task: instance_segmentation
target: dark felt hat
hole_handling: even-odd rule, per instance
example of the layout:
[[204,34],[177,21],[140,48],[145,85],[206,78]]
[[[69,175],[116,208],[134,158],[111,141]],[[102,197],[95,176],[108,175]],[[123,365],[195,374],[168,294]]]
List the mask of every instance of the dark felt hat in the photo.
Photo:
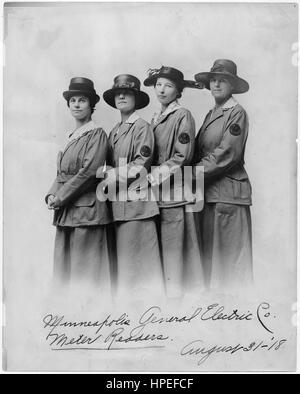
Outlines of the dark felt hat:
[[165,78],[169,79],[183,88],[187,87],[192,88],[196,88],[200,89],[204,87],[204,85],[200,83],[194,82],[196,81],[185,80],[182,72],[175,68],[171,67],[162,66],[160,69],[149,69],[148,72],[148,77],[145,79],[144,84],[146,86],[151,86],[155,85],[158,78]]
[[238,93],[243,93],[249,91],[249,84],[243,79],[237,76],[237,66],[233,61],[225,59],[220,59],[215,61],[210,71],[208,72],[202,72],[195,75],[195,80],[200,83],[204,84],[206,88],[210,90],[210,80],[215,76],[222,76],[228,80],[232,84],[234,88],[233,93],[237,94]]
[[72,96],[79,95],[83,95],[94,100],[95,100],[96,104],[100,99],[100,98],[96,93],[95,89],[94,88],[94,83],[90,79],[81,77],[75,77],[70,80],[69,90],[63,92],[63,97],[68,101]]
[[140,83],[139,79],[132,75],[128,74],[122,74],[115,77],[114,80],[113,87],[103,93],[103,97],[106,103],[115,108],[116,108],[115,102],[115,98],[116,92],[120,89],[127,89],[133,92],[135,96],[136,101],[135,108],[140,109],[146,107],[149,103],[150,100],[148,94],[140,90]]

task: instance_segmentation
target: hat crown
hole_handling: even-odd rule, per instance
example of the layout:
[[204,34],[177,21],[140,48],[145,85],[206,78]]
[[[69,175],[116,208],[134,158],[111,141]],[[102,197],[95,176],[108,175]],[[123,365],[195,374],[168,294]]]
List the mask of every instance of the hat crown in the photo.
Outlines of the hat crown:
[[73,77],[70,82],[69,89],[70,91],[75,90],[79,90],[91,92],[95,92],[94,88],[94,84],[93,81],[87,78],[79,77]]
[[136,90],[140,90],[140,86],[141,84],[139,79],[132,75],[128,74],[123,74],[116,76],[114,79],[113,89],[123,88],[127,88]]
[[237,67],[235,63],[233,61],[225,59],[219,59],[215,61],[212,68],[211,67],[211,72],[218,72],[231,74],[236,76],[237,74]]
[[70,85],[75,83],[78,84],[85,84],[91,86],[93,89],[94,85],[93,81],[87,78],[81,77],[75,77],[71,79],[70,84]]
[[154,79],[161,78],[169,78],[176,81],[183,82],[184,78],[184,76],[182,72],[175,68],[167,66],[163,66],[159,69],[149,69],[148,72],[148,78],[156,78]]
[[183,81],[184,80],[184,76],[182,72],[175,68],[171,67],[167,67],[163,66],[160,71],[160,73],[165,75],[167,78],[167,75],[169,75],[171,79],[172,78],[180,81],[181,80]]

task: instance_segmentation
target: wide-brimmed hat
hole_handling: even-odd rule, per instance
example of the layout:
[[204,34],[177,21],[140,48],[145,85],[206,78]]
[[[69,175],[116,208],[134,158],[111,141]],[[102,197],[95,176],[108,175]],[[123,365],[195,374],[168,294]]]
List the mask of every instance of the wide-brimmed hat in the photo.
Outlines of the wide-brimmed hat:
[[155,85],[158,78],[165,78],[169,79],[177,84],[178,84],[183,88],[185,87],[201,89],[205,86],[201,83],[198,83],[194,81],[186,80],[184,78],[184,74],[180,71],[178,69],[171,67],[163,66],[159,69],[149,69],[148,72],[148,77],[145,79],[144,84],[146,86],[151,86]]
[[63,96],[68,102],[72,96],[79,95],[83,95],[93,100],[97,103],[100,99],[95,90],[93,81],[87,78],[81,77],[75,77],[70,80],[69,90],[63,92]]
[[210,90],[210,80],[215,76],[222,76],[228,80],[233,85],[234,89],[232,93],[243,93],[249,91],[249,86],[248,82],[241,78],[237,74],[237,66],[233,61],[225,59],[219,59],[214,62],[210,72],[202,72],[195,75],[195,80],[200,83],[204,84],[206,88]]
[[140,80],[134,76],[129,74],[122,74],[115,77],[114,80],[113,87],[103,93],[103,97],[107,104],[108,104],[116,109],[115,101],[115,97],[117,90],[122,89],[127,89],[133,92],[136,100],[135,105],[135,109],[140,109],[146,107],[149,103],[150,100],[148,94],[140,90]]

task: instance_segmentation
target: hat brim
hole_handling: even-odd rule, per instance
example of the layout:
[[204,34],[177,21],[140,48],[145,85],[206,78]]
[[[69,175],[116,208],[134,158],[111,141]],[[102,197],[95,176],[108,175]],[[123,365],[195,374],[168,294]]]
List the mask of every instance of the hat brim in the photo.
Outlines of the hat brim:
[[234,87],[233,94],[245,93],[249,90],[249,86],[248,82],[241,78],[237,76],[226,74],[228,73],[216,72],[202,72],[195,75],[195,80],[204,84],[206,88],[206,89],[210,90],[210,82],[211,78],[217,76],[221,76],[229,80],[229,81],[232,85]]
[[179,83],[181,84],[183,88],[188,88],[201,89],[203,88],[202,84],[200,85],[197,84],[197,82],[188,80],[180,80],[170,77],[170,75],[168,74],[159,74],[161,75],[151,76],[146,79],[145,78],[144,85],[147,86],[153,86],[155,85],[158,78],[165,78],[175,82],[173,83]]
[[103,98],[105,102],[114,108],[116,108],[115,101],[115,99],[116,91],[122,89],[129,90],[134,93],[136,101],[135,104],[135,109],[141,109],[145,107],[149,104],[150,100],[148,94],[142,91],[132,89],[128,88],[113,88],[108,90],[103,93]]
[[77,95],[82,95],[95,100],[96,103],[99,102],[100,98],[96,93],[91,93],[90,91],[78,90],[69,90],[63,92],[63,96],[68,102],[70,98]]

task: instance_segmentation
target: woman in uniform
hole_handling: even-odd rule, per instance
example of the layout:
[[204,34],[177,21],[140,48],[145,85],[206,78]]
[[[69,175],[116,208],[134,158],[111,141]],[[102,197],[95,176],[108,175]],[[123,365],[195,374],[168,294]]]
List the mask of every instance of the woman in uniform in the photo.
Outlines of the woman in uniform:
[[[195,123],[193,117],[189,111],[181,106],[178,101],[185,87],[201,87],[190,81],[185,81],[182,72],[174,68],[164,66],[159,69],[150,70],[147,78],[144,82],[144,86],[154,86],[155,92],[161,107],[159,112],[153,115],[152,124],[155,140],[155,155],[154,164],[156,168],[151,172],[149,179],[153,187],[157,187],[160,212],[160,216],[158,225],[160,237],[160,244],[166,290],[169,298],[180,298],[187,292],[201,289],[203,282],[203,277],[198,238],[193,213],[186,213],[186,206],[190,201],[184,197],[183,193],[177,193],[182,187],[183,167],[191,164],[193,159],[195,139]],[[170,194],[164,192],[169,189]]]
[[[121,122],[117,123],[110,133],[107,165],[113,167],[106,171],[106,186],[110,188],[115,187],[116,193],[116,198],[111,204],[115,228],[117,263],[116,271],[117,295],[146,296],[163,294],[163,280],[155,218],[159,213],[156,201],[148,201],[148,186],[146,176],[152,163],[154,147],[154,136],[149,124],[139,116],[136,110],[146,107],[149,102],[149,96],[144,92],[140,90],[140,81],[134,76],[127,74],[122,74],[114,78],[113,87],[104,93],[103,97],[107,104],[120,111]],[[139,183],[135,183],[138,177]],[[145,184],[141,188],[140,184]],[[143,195],[138,193],[143,191]]]
[[205,191],[205,201],[204,208],[201,214],[202,240],[206,277],[212,288],[243,286],[252,281],[252,253],[250,208],[251,202],[251,186],[246,172],[244,168],[244,155],[248,131],[248,116],[243,107],[231,95],[248,92],[249,86],[246,81],[237,76],[237,66],[232,60],[221,59],[215,61],[210,72],[202,72],[195,75],[196,81],[204,84],[206,88],[210,90],[215,102],[215,106],[207,115],[196,139],[196,151],[195,160],[198,166],[204,167]]
[[107,139],[106,134],[102,128],[96,126],[91,117],[99,97],[95,91],[93,82],[86,78],[76,77],[71,79],[69,90],[62,92],[75,122],[75,128],[68,137],[65,145],[58,155],[57,164],[57,176],[51,188],[45,197],[48,208],[54,210],[54,224],[56,228],[54,259],[54,279],[60,283],[77,282],[89,286],[93,285],[104,290],[110,290],[110,275],[105,226],[110,220],[106,204],[99,202],[96,198],[96,174],[98,167],[103,166],[106,158],[107,148]]

